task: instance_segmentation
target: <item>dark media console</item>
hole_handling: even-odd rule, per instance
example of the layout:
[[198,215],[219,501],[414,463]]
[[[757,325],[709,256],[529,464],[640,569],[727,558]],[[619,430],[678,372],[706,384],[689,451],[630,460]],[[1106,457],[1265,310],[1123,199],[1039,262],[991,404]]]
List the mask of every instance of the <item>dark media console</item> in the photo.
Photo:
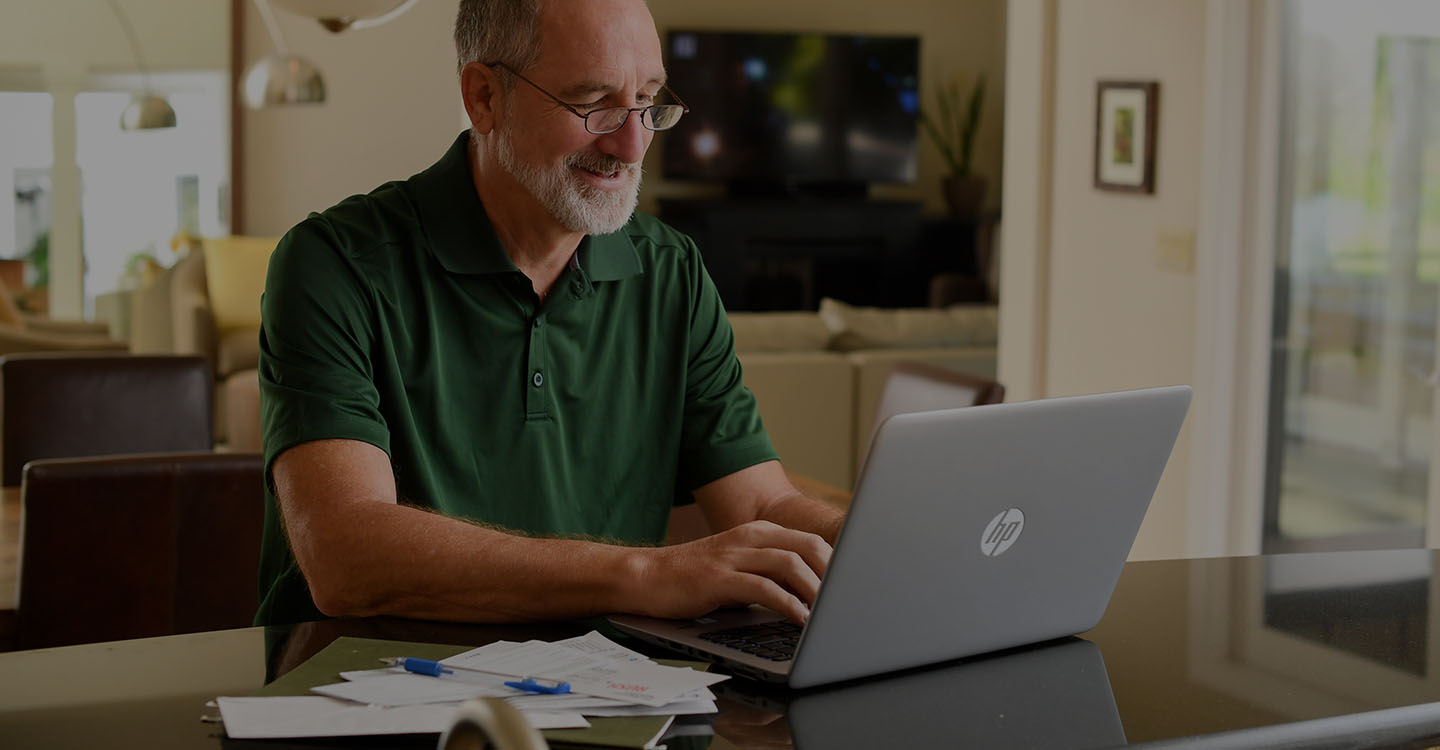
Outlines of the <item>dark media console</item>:
[[998,217],[990,216],[923,217],[919,202],[832,199],[794,196],[769,199],[660,200],[660,218],[694,238],[726,307],[731,311],[814,310],[822,297],[833,297],[852,304],[891,307],[925,306],[929,301],[930,280],[939,273],[953,273],[978,278],[977,247],[981,233]]

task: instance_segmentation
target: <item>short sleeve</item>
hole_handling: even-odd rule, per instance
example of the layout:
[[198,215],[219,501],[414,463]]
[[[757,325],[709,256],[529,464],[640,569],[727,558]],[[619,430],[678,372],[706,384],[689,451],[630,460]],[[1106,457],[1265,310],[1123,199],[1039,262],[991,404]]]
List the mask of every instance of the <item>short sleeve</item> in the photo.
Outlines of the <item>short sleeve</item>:
[[[755,397],[743,383],[742,370],[734,349],[733,333],[719,296],[692,243],[690,247],[690,298],[687,373],[679,475],[681,489],[688,491],[750,466],[778,458],[760,417]],[[681,501],[690,499],[682,492]]]
[[262,405],[262,435],[267,475],[274,458],[296,444],[321,439],[350,439],[368,442],[389,453],[389,431],[379,409],[379,396],[374,380],[371,353],[374,343],[376,325],[370,287],[357,265],[324,219],[313,215],[282,238],[270,261],[262,303],[259,373]]

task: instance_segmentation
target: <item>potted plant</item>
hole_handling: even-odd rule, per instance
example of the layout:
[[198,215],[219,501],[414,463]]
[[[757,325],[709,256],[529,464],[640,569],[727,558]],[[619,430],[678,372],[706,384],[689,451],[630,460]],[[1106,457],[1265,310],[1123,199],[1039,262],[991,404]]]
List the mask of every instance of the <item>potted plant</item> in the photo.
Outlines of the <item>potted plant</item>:
[[932,114],[922,108],[919,118],[928,136],[939,150],[948,168],[948,173],[942,180],[942,192],[951,211],[958,213],[972,214],[978,212],[984,200],[986,180],[972,174],[972,161],[974,141],[978,129],[986,87],[985,77],[980,73],[966,96],[957,77],[939,87],[936,96],[937,105]]

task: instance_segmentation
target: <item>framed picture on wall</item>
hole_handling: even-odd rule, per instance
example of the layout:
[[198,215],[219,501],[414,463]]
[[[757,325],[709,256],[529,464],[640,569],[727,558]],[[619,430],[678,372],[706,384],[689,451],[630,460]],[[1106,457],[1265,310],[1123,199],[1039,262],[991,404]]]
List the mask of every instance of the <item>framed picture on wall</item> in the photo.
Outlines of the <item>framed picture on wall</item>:
[[1094,168],[1094,185],[1096,189],[1153,194],[1155,189],[1155,164],[1159,82],[1100,81],[1097,86],[1097,99]]

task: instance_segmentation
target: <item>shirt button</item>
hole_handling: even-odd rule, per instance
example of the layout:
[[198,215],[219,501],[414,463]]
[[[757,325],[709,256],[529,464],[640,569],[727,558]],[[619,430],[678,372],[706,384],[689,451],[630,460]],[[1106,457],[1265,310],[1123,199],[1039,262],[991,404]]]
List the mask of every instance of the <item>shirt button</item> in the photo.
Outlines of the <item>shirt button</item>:
[[541,327],[542,321],[541,317],[537,316],[533,321],[533,327],[537,329]]
[[536,371],[533,375],[532,380],[534,387],[538,388],[542,386],[544,382],[544,378],[542,373],[540,371]]

